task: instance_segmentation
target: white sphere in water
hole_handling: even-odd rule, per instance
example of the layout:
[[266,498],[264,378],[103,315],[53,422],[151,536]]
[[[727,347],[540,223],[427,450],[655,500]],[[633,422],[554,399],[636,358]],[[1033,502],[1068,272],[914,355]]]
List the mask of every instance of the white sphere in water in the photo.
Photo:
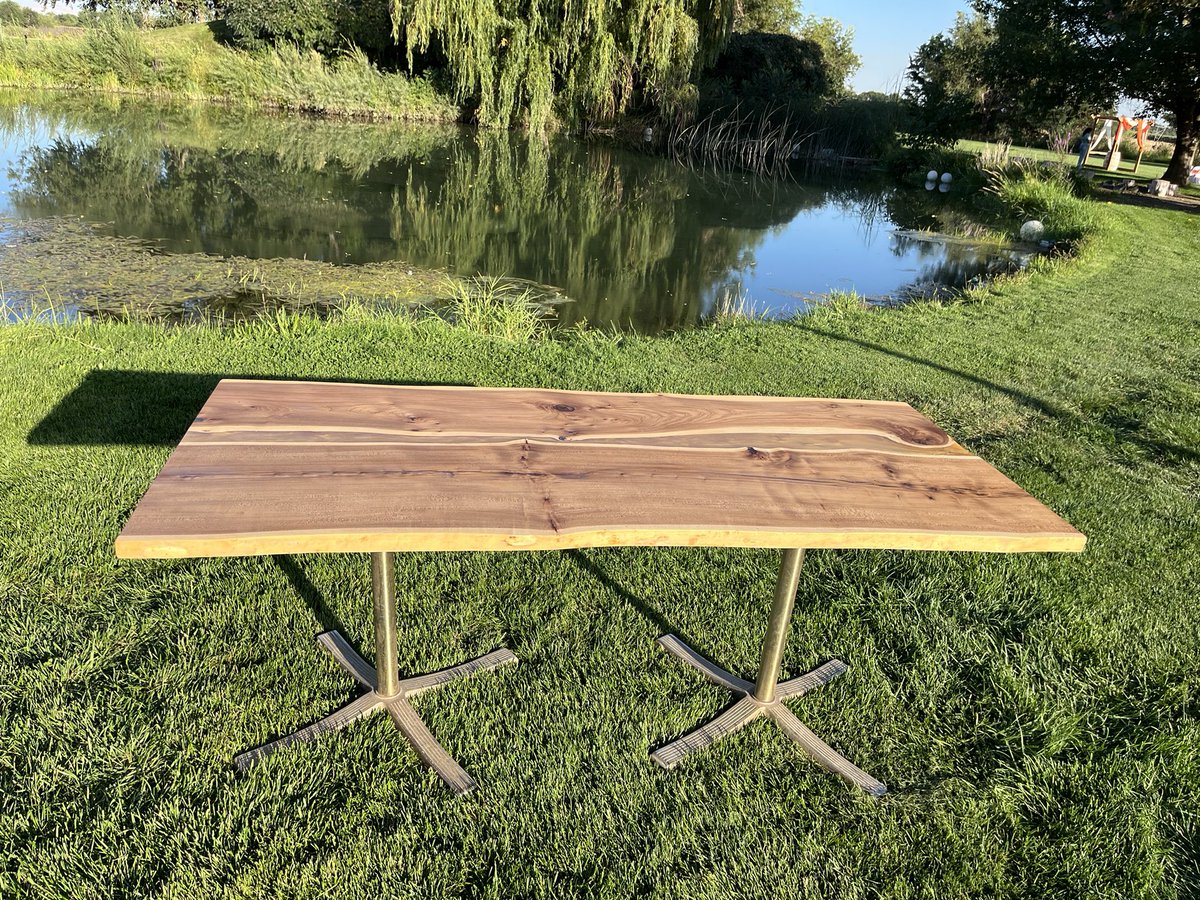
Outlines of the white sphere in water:
[[1040,241],[1044,235],[1045,229],[1043,223],[1037,220],[1028,220],[1020,227],[1020,236],[1022,240],[1030,242]]
[[953,181],[953,176],[949,171],[941,175],[941,182],[948,185]]
[[936,181],[938,177],[938,172],[935,170],[930,170],[927,174],[927,181]]

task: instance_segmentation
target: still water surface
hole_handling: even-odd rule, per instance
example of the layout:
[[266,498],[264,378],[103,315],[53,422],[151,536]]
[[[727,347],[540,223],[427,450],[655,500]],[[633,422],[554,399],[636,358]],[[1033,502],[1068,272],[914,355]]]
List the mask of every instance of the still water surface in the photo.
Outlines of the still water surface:
[[1012,262],[1010,255],[964,243],[917,240],[905,231],[930,226],[942,196],[871,180],[774,181],[738,174],[695,171],[672,161],[563,137],[534,142],[513,135],[440,128],[308,121],[212,107],[162,106],[141,102],[0,96],[0,215],[18,219],[76,217],[118,235],[154,240],[164,252],[323,260],[345,265],[397,260],[466,275],[505,275],[554,286],[571,300],[557,310],[560,320],[651,331],[695,325],[724,307],[740,306],[776,316],[803,310],[814,295],[845,289],[873,298],[900,298],[939,285],[956,286]]

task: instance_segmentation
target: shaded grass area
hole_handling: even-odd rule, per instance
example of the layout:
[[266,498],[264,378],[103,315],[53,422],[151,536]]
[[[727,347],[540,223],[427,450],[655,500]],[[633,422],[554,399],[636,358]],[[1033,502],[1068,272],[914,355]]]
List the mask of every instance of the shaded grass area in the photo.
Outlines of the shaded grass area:
[[112,20],[93,28],[30,28],[0,27],[0,85],[23,88],[51,88],[212,100],[327,115],[448,122],[457,120],[461,112],[452,99],[427,80],[381,71],[356,49],[330,62],[318,54],[287,46],[251,53],[219,45],[208,25],[189,25],[138,31]]
[[[1030,275],[973,293],[968,302],[873,311],[843,302],[790,324],[737,321],[663,338],[581,332],[523,341],[389,315],[324,323],[295,315],[219,329],[103,323],[59,328],[23,324],[0,332],[0,730],[0,896],[397,896],[402,897],[1176,897],[1200,891],[1200,612],[1194,593],[1200,574],[1200,301],[1193,288],[1200,219],[1184,214],[1111,206],[1108,228],[1075,263],[1040,263]],[[396,382],[885,398],[911,402],[1090,536],[1082,556],[948,554],[864,551],[810,553],[784,667],[785,678],[838,655],[853,666],[845,677],[791,705],[811,727],[894,790],[878,803],[817,770],[767,722],[760,722],[665,774],[646,755],[720,709],[728,698],[655,648],[654,637],[670,629],[733,672],[753,674],[775,579],[776,553],[723,549],[601,549],[564,553],[399,555],[400,671],[427,671],[506,644],[521,666],[458,683],[416,702],[433,732],[483,785],[468,799],[451,798],[381,716],[272,758],[244,777],[233,774],[233,754],[321,716],[353,695],[353,684],[313,643],[315,633],[336,626],[370,658],[369,568],[365,556],[141,562],[113,560],[115,534],[218,377],[228,374]],[[1152,283],[1110,297],[1128,271],[1153,271]]]

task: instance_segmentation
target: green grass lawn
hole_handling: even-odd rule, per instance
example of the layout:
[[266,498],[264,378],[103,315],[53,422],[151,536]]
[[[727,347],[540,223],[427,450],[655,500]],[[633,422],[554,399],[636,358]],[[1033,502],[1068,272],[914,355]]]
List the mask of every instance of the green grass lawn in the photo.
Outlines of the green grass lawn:
[[[1137,158],[1123,158],[1119,172],[1114,173],[1106,171],[1101,164],[1103,160],[1100,154],[1094,154],[1089,157],[1089,162],[1085,169],[1100,175],[1135,179],[1145,181],[1161,178],[1166,170],[1166,165],[1149,161],[1144,159],[1135,174],[1132,167]],[[1074,166],[1077,159],[1077,151],[1061,154],[1047,149],[1012,145],[1009,151],[1011,157],[1024,157],[1038,161],[1047,161],[1067,164]],[[978,154],[999,152],[999,145],[980,141],[968,140],[960,140],[955,145],[957,149]]]
[[[362,317],[330,322],[288,317],[228,329],[115,324],[0,329],[0,888],[0,897],[890,897],[1187,898],[1200,890],[1200,299],[1195,288],[1200,216],[1106,205],[1111,227],[1079,261],[1049,265],[955,304],[869,311],[842,302],[795,323],[740,322],[661,338],[586,333],[516,342],[434,322]],[[235,374],[392,382],[882,398],[911,402],[1090,536],[1084,555],[995,555],[860,551],[810,553],[784,667],[785,678],[836,656],[852,664],[849,675],[791,705],[811,727],[893,790],[875,802],[819,770],[764,719],[666,774],[646,754],[720,710],[729,697],[656,648],[654,638],[670,629],[730,670],[753,676],[773,587],[777,553],[726,549],[604,549],[559,553],[399,555],[400,672],[429,671],[505,644],[522,663],[421,697],[416,706],[443,745],[482,783],[480,792],[458,800],[426,770],[384,716],[276,755],[244,776],[231,768],[234,754],[325,714],[354,695],[354,684],[314,643],[314,634],[335,626],[371,658],[369,567],[366,556],[117,562],[111,549],[119,528],[218,377]]]

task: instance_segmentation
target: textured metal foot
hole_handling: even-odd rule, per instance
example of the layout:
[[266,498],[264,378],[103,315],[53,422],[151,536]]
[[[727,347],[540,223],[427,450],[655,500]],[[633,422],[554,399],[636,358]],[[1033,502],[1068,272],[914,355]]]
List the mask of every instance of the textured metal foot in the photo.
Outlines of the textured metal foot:
[[372,692],[358,698],[331,714],[295,732],[235,756],[234,763],[238,771],[243,771],[280,749],[298,743],[311,741],[328,732],[342,729],[353,722],[374,712],[384,705],[382,699]]
[[844,662],[834,659],[806,674],[777,685],[774,700],[764,703],[754,697],[755,685],[722,669],[695,651],[674,635],[664,635],[657,640],[664,649],[695,668],[711,682],[741,696],[733,704],[709,722],[651,753],[651,758],[663,768],[673,769],[690,753],[705,748],[721,738],[738,730],[762,714],[768,716],[818,764],[874,796],[882,796],[887,790],[885,785],[857,767],[823,741],[783,705],[783,700],[798,697],[817,687],[828,683],[849,669]]
[[793,713],[780,703],[770,705],[767,713],[789,737],[802,747],[811,758],[828,771],[839,776],[862,789],[873,796],[878,797],[886,793],[887,789],[884,784],[862,770],[834,750],[799,720]]
[[417,754],[455,794],[469,793],[477,784],[438,743],[408,701],[412,696],[447,684],[454,680],[518,661],[516,656],[504,648],[468,662],[432,673],[401,680],[398,694],[384,697],[376,692],[377,680],[375,669],[335,630],[318,635],[317,641],[355,680],[370,691],[336,712],[298,731],[238,755],[234,763],[239,770],[244,770],[277,750],[295,743],[313,740],[326,732],[342,728],[354,721],[385,708],[394,724],[410,743]]
[[713,719],[678,739],[652,752],[650,757],[663,768],[671,769],[678,765],[687,755],[711,745],[720,739],[739,730],[751,721],[763,713],[763,707],[748,696],[744,696]]

